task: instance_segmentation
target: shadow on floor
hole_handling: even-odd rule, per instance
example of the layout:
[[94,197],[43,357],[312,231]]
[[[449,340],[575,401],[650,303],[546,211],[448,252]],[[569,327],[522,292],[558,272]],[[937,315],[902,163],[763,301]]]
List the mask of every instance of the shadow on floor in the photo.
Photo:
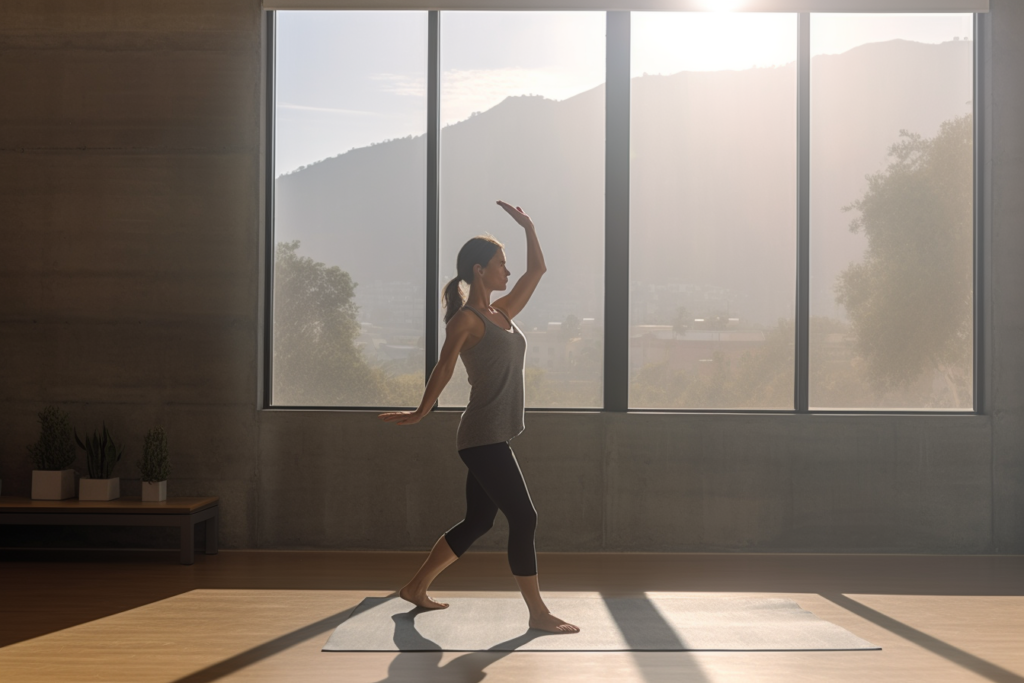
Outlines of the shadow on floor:
[[527,631],[517,637],[495,645],[495,652],[467,652],[440,666],[443,654],[438,644],[422,636],[415,627],[415,617],[430,610],[416,607],[405,613],[394,615],[395,628],[394,643],[404,651],[397,653],[389,664],[387,677],[376,683],[408,683],[412,681],[426,683],[456,681],[460,683],[477,683],[487,677],[486,669],[497,661],[513,653],[514,649],[533,640],[543,634]]
[[960,649],[888,616],[842,594],[821,594],[824,598],[912,643],[929,651],[965,669],[996,683],[1024,683],[1023,677]]
[[260,661],[275,655],[332,629],[351,615],[356,607],[352,607],[250,649],[237,655],[176,680],[172,683],[210,683]]
[[[682,650],[683,646],[674,628],[666,622],[660,613],[644,592],[639,592],[610,594],[602,591],[601,596],[605,601],[609,611],[630,647],[651,646],[650,639],[645,643],[637,642],[632,636],[632,630],[624,623],[627,616],[636,617],[635,611],[629,614],[621,613],[618,602],[610,599],[627,597],[637,599],[643,614],[643,621],[648,625],[647,630],[653,625],[655,634],[653,640],[658,646],[673,650]],[[645,681],[652,683],[663,680],[664,666],[652,666],[650,661],[652,653],[637,651],[630,652]],[[674,680],[698,683],[703,683],[709,680],[695,659],[684,652],[679,652],[678,665],[688,665],[687,678],[680,678],[678,670],[673,672]]]

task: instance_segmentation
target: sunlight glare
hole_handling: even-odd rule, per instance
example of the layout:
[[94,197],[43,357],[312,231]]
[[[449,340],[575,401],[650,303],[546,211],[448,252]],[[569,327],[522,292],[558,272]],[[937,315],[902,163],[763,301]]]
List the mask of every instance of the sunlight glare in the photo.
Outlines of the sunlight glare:
[[677,13],[633,12],[632,75],[653,74],[669,75],[683,71],[711,71],[774,67],[795,61],[795,50],[797,23],[795,14],[732,13],[724,11],[703,13]]
[[702,5],[706,11],[717,12],[733,12],[742,8],[745,3],[744,0],[703,0]]

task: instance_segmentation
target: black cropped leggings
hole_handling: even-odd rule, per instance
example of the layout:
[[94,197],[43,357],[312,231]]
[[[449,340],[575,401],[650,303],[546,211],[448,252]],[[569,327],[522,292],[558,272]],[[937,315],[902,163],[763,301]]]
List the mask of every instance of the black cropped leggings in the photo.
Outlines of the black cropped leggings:
[[459,455],[469,470],[466,486],[467,511],[464,519],[443,534],[456,556],[461,557],[476,540],[490,529],[500,508],[509,523],[508,560],[513,576],[531,576],[537,574],[535,539],[537,515],[516,458],[507,441],[459,450]]

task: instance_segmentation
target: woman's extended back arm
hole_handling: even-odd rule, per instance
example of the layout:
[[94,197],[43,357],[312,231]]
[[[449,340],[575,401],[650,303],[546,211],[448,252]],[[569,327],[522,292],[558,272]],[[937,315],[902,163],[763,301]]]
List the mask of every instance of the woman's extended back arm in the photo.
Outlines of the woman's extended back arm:
[[453,316],[446,326],[446,336],[440,352],[438,362],[433,369],[425,387],[419,407],[414,411],[403,411],[383,413],[378,416],[383,420],[400,424],[414,424],[427,415],[452,376],[460,352],[472,329],[473,321],[469,315],[465,315],[461,312]]

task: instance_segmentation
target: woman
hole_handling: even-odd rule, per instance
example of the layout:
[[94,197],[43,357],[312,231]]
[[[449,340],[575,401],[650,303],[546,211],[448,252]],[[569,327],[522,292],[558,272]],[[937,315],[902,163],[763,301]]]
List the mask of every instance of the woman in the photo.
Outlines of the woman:
[[[464,554],[474,541],[489,530],[499,508],[509,522],[508,560],[530,612],[529,627],[555,633],[575,633],[581,629],[550,614],[540,595],[534,541],[537,515],[519,467],[508,441],[524,430],[524,388],[523,371],[527,340],[512,320],[526,305],[546,269],[532,219],[520,209],[500,200],[496,202],[525,229],[527,244],[527,268],[509,294],[490,303],[492,292],[506,289],[510,273],[505,266],[505,255],[501,244],[490,237],[473,237],[461,248],[457,260],[457,276],[444,287],[446,338],[417,410],[382,413],[379,418],[402,425],[414,424],[425,417],[452,376],[457,359],[461,354],[471,386],[470,399],[458,425],[457,451],[469,470],[466,487],[467,517],[439,537],[418,573],[399,591],[402,598],[424,609],[443,609],[449,605],[426,596],[427,588],[440,572]],[[460,282],[471,284],[467,301],[463,300]]]

